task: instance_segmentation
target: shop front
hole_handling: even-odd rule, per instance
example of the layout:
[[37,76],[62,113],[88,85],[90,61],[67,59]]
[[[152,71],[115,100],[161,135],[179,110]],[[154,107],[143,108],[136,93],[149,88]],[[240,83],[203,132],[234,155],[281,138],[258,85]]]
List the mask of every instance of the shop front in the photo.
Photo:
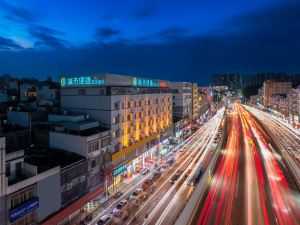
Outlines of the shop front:
[[115,191],[113,190],[118,187],[121,183],[122,179],[122,177],[126,177],[127,175],[127,166],[128,165],[124,164],[118,167],[113,170],[113,175],[112,184],[108,187],[108,191],[111,193]]
[[170,142],[169,138],[158,144],[150,149],[131,161],[123,164],[119,166],[114,169],[112,174],[113,176],[111,185],[108,188],[109,192],[112,193],[114,192],[116,188],[118,188],[123,180],[127,178],[131,178],[131,177],[140,173],[141,172],[143,168],[147,167],[148,168],[156,162],[156,161],[167,153],[169,149],[169,142]]

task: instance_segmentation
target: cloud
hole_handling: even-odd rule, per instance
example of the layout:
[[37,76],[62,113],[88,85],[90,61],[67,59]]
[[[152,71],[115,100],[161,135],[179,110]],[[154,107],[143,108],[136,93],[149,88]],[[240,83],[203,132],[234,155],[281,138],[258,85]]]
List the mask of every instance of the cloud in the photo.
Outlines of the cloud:
[[223,32],[220,36],[228,37],[231,36],[233,43],[240,44],[269,45],[283,45],[286,43],[299,43],[300,39],[300,4],[295,2],[287,3],[266,8],[236,17],[229,20],[223,25],[228,28],[227,32]]
[[22,46],[18,45],[16,42],[11,39],[5,38],[0,36],[0,50],[17,50],[22,49]]
[[[82,74],[108,72],[126,74],[133,74],[146,77],[155,77],[168,80],[198,82],[202,84],[209,84],[211,73],[236,71],[245,72],[253,72],[284,71],[292,73],[300,71],[299,59],[300,45],[300,4],[285,4],[278,7],[267,8],[238,16],[222,22],[219,29],[212,30],[204,34],[193,34],[183,27],[171,27],[167,28],[147,37],[146,41],[138,42],[118,39],[120,32],[105,32],[104,36],[99,30],[97,37],[113,37],[114,42],[100,44],[97,42],[77,48],[68,48],[51,51],[20,51],[16,54],[4,51],[0,52],[0,74],[7,72],[18,74],[45,74],[57,77],[61,74]],[[63,34],[57,31],[44,29],[43,33],[56,37]],[[151,41],[159,39],[165,41]]]
[[8,14],[4,17],[9,20],[14,20],[26,22],[34,22],[38,21],[39,17],[34,13],[30,11],[25,8],[19,6],[15,6],[7,3],[8,2],[2,2],[1,4],[0,2],[0,6],[5,9]]
[[55,49],[59,49],[66,48],[68,43],[67,41],[62,39],[56,36],[60,36],[64,33],[61,32],[48,27],[42,26],[35,26],[37,25],[29,27],[28,32],[30,35],[36,39],[37,39],[37,42],[35,44],[36,47],[49,47]]
[[101,40],[102,39],[108,39],[112,37],[119,36],[117,35],[121,34],[121,30],[115,28],[107,27],[104,27],[96,29],[95,34],[95,36],[96,38]]

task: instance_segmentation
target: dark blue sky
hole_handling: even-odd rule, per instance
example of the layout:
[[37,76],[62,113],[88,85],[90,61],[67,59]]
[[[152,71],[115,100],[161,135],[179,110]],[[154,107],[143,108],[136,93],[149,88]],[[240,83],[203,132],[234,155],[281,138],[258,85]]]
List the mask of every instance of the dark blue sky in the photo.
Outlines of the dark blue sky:
[[288,0],[189,0],[184,1],[170,0],[110,0],[106,1],[96,0],[22,0],[0,0],[0,74],[7,73],[20,76],[36,76],[42,78],[49,76],[56,78],[63,74],[84,74],[108,72],[159,78],[180,81],[189,81],[198,82],[203,85],[209,84],[211,73],[237,71],[244,72],[275,71],[300,72],[300,2]]

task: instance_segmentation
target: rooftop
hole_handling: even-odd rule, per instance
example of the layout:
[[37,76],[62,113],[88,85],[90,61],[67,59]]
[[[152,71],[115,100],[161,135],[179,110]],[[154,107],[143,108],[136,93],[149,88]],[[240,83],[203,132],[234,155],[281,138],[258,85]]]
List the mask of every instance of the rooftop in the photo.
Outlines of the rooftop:
[[63,150],[57,149],[45,148],[31,147],[25,150],[25,162],[29,163],[33,165],[37,166],[38,172],[39,173],[40,173],[49,169],[59,166],[62,168],[66,167],[72,164],[73,164],[86,159],[82,156],[78,155],[78,154]]

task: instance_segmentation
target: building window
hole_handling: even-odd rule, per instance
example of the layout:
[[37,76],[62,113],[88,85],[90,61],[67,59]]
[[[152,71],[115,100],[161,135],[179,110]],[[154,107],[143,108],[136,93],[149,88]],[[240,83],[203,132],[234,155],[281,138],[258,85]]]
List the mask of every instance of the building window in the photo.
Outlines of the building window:
[[18,207],[20,205],[35,196],[35,192],[33,187],[28,189],[27,189],[23,191],[19,192],[18,193],[13,195],[11,198],[11,209]]
[[108,136],[107,138],[103,138],[101,142],[101,148],[103,148],[109,145],[110,143],[110,139]]
[[10,163],[6,163],[6,176],[9,177],[10,177],[11,173],[10,172]]
[[105,94],[105,90],[104,89],[100,89],[100,96],[104,96]]
[[16,177],[20,177],[22,174],[22,162],[18,162],[17,164],[16,162]]
[[78,89],[78,95],[86,95],[86,89]]
[[91,163],[91,168],[97,167],[96,166],[96,160],[92,160]]
[[90,143],[88,145],[88,153],[89,153],[99,150],[99,143],[97,140],[96,142]]

